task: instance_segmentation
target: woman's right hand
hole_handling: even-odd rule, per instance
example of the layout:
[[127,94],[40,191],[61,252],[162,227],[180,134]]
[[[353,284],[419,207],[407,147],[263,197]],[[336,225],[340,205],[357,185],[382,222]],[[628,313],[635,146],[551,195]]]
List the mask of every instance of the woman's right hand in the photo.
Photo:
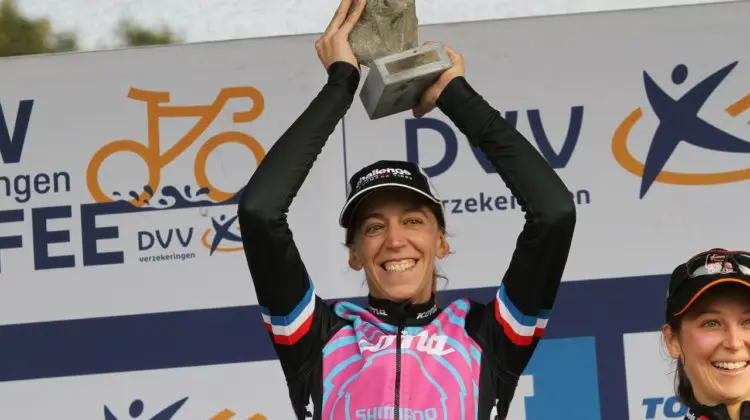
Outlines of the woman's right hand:
[[[445,88],[451,80],[457,77],[465,77],[465,68],[463,56],[444,44],[444,48],[452,64],[451,68],[442,73],[436,82],[425,90],[417,106],[412,110],[415,118],[420,118],[430,112],[437,107],[436,103]],[[434,42],[428,41],[424,44],[429,44]]]
[[326,70],[334,63],[338,61],[342,61],[350,63],[360,70],[359,64],[352,50],[349,40],[349,36],[357,23],[366,5],[366,0],[342,0],[326,30],[316,42],[315,46],[318,56]]

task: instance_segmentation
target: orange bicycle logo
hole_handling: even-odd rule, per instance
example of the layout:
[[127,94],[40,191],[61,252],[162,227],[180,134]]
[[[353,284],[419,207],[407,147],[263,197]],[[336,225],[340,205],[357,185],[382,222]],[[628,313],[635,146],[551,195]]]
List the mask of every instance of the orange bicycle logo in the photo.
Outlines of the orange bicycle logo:
[[[264,108],[264,98],[258,90],[252,87],[237,87],[223,88],[210,105],[165,105],[171,101],[169,92],[149,91],[131,87],[128,93],[128,98],[146,103],[148,136],[147,145],[137,141],[126,139],[117,140],[107,144],[98,150],[91,159],[87,172],[87,186],[94,200],[100,203],[116,201],[103,191],[100,185],[99,172],[105,160],[115,154],[123,152],[130,152],[140,157],[148,167],[148,187],[135,198],[131,199],[130,203],[138,207],[145,205],[155,191],[159,190],[162,170],[190,147],[207,129],[230,99],[239,98],[249,98],[253,103],[251,110],[233,113],[233,122],[238,123],[251,122],[260,116]],[[253,154],[258,165],[265,155],[265,151],[256,139],[249,135],[238,131],[224,131],[210,138],[199,148],[194,164],[194,175],[199,189],[207,189],[207,197],[216,202],[222,202],[230,199],[237,193],[222,191],[212,185],[206,172],[206,163],[212,152],[221,145],[232,143],[240,144],[248,148]],[[174,145],[162,153],[160,143],[159,120],[165,117],[200,117],[199,121]]]

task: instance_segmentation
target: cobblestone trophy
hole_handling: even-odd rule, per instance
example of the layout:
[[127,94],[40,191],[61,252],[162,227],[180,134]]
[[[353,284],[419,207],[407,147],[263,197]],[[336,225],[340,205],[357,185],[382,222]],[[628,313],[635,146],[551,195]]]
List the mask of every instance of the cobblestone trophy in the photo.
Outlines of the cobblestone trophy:
[[440,75],[452,65],[450,59],[440,43],[418,46],[418,23],[415,0],[368,0],[365,8],[357,24],[350,35],[350,43],[355,56],[361,65],[368,68],[368,73],[360,93],[360,98],[371,120],[377,119],[412,109],[417,105],[422,94]]

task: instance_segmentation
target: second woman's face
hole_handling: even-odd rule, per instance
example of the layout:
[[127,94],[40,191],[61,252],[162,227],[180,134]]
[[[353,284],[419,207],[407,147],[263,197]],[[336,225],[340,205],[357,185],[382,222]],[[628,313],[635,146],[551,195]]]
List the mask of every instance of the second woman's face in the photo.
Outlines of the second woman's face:
[[721,403],[729,404],[750,398],[750,320],[750,288],[736,284],[716,286],[705,293],[693,305],[683,320],[679,337],[667,335],[668,344],[672,358],[680,357],[683,361],[685,372],[691,383],[696,399],[703,404],[710,405]]

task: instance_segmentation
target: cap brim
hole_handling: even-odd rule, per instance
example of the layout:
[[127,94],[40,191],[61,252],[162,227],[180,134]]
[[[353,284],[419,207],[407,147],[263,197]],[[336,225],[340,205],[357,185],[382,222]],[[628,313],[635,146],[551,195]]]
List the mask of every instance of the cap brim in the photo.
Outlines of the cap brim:
[[716,278],[700,281],[688,281],[688,283],[683,285],[672,299],[670,314],[672,316],[678,316],[684,314],[695,302],[703,294],[710,289],[720,284],[735,283],[750,287],[750,280],[739,278],[735,276],[716,279]]
[[396,187],[406,189],[414,192],[426,198],[430,201],[438,205],[441,213],[439,216],[444,225],[444,211],[441,201],[419,189],[406,185],[398,183],[382,183],[365,188],[355,194],[347,200],[340,213],[339,222],[340,226],[344,228],[349,228],[352,216],[354,214],[365,197],[376,190],[387,187]]

